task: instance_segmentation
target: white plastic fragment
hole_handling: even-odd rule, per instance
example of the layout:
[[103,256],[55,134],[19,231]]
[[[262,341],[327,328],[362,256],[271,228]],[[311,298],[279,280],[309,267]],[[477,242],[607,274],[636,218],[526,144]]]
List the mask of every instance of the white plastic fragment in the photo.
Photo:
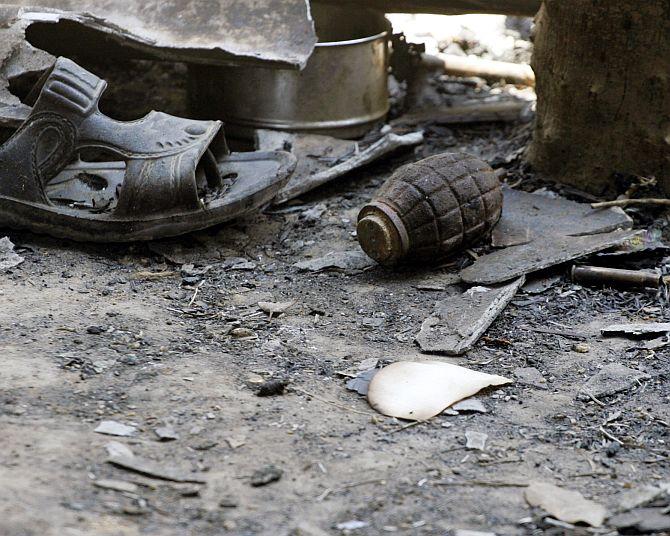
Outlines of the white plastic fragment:
[[439,414],[456,402],[474,395],[485,387],[505,385],[513,381],[500,376],[486,374],[448,363],[429,361],[427,362],[400,362],[394,363],[380,370],[371,381],[368,392],[368,400],[371,406],[380,413],[394,417],[411,420],[427,420]]

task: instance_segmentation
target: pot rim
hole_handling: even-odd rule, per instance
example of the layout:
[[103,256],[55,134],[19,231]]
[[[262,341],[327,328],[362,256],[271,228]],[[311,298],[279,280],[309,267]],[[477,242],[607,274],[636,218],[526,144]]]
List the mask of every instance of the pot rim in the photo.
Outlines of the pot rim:
[[315,48],[328,48],[342,46],[348,46],[366,43],[369,42],[388,37],[389,31],[385,30],[381,32],[371,36],[355,39],[339,41],[332,41],[318,42],[315,44]]

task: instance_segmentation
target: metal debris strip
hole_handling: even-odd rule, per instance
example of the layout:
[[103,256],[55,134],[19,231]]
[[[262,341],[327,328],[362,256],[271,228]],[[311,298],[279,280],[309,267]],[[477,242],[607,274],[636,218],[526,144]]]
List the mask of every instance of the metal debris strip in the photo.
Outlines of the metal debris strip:
[[460,273],[461,277],[465,282],[486,285],[499,283],[595,253],[619,245],[636,234],[630,230],[633,221],[620,209],[595,210],[588,205],[573,202],[563,198],[537,194],[533,194],[507,189],[504,193],[503,215],[493,232],[493,244],[509,246],[478,258],[475,262]]
[[421,131],[400,135],[390,132],[382,135],[368,146],[362,147],[360,142],[340,139],[316,134],[298,134],[269,130],[256,130],[256,144],[258,149],[263,151],[284,150],[289,147],[298,160],[296,170],[287,184],[279,193],[275,200],[276,204],[284,203],[314,189],[402,148],[414,146],[422,143],[424,138]]
[[480,287],[474,287],[459,296],[448,298],[437,303],[434,313],[424,321],[416,340],[423,352],[436,353],[451,355],[462,355],[472,348],[493,322],[512,300],[526,279],[522,277],[512,283],[498,288]]
[[[116,52],[122,47],[139,56],[190,62],[215,64],[271,62],[276,66],[297,68],[305,65],[317,41],[308,0],[220,0],[214,1],[190,0],[40,0],[40,8],[35,8],[33,0],[15,0],[14,5],[14,18],[26,21],[32,44],[47,43],[54,53],[98,54],[111,48]],[[6,22],[11,11],[9,7],[4,9]]]

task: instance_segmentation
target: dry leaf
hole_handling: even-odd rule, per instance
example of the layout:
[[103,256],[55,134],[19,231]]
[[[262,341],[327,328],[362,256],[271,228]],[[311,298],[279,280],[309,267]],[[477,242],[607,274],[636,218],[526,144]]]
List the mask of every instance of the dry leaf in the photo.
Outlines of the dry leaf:
[[368,392],[368,401],[373,408],[383,414],[394,417],[411,420],[425,420],[434,417],[456,402],[474,395],[485,387],[503,385],[513,381],[500,376],[486,374],[455,365],[434,361],[432,362],[398,362],[381,369],[371,381]]
[[525,491],[526,501],[532,506],[538,506],[557,519],[569,523],[586,523],[594,527],[601,527],[607,515],[607,511],[604,506],[584,498],[579,492],[558,487],[549,483],[539,482],[532,482]]

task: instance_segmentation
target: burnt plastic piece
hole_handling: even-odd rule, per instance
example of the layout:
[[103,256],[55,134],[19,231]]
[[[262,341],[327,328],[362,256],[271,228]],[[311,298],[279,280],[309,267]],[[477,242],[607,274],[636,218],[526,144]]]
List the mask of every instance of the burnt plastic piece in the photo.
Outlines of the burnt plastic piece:
[[402,262],[435,262],[475,244],[488,236],[501,216],[503,197],[499,181],[491,167],[483,161],[464,153],[443,153],[406,166],[397,170],[379,191],[371,203],[365,206],[359,214],[357,234],[360,245],[367,254],[381,264],[392,265]]

